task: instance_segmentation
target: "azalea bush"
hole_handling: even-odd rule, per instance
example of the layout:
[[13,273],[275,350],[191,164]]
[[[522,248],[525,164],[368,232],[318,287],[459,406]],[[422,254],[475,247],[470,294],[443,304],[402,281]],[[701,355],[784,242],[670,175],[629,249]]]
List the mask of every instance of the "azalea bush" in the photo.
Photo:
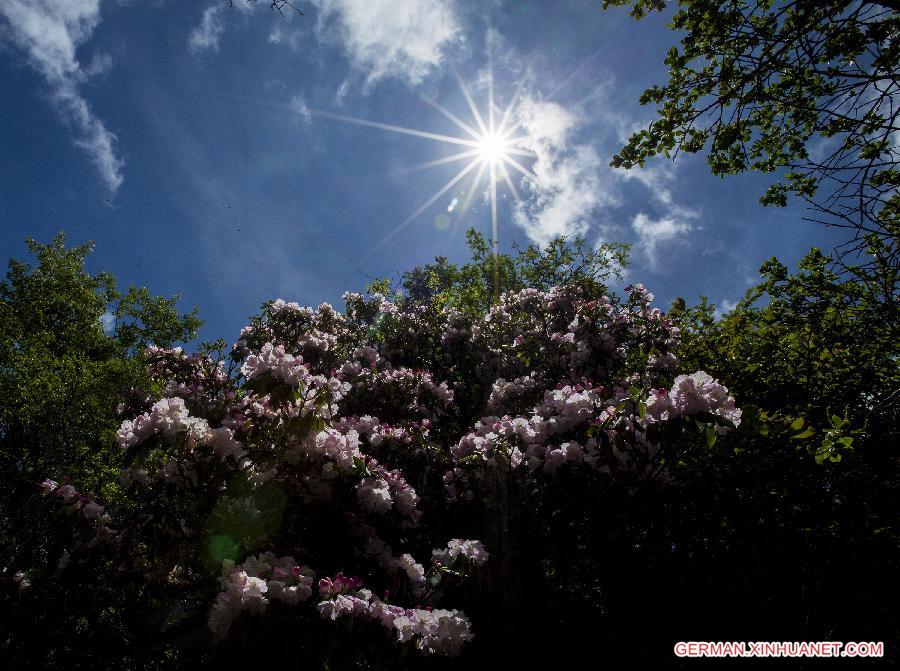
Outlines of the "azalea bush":
[[[589,268],[611,272],[609,259],[588,251],[588,263],[564,285],[504,290],[486,310],[443,289],[424,296],[389,290],[345,294],[342,312],[325,303],[313,309],[279,299],[265,305],[232,347],[207,346],[194,353],[151,345],[142,353],[150,382],[124,391],[117,406],[120,492],[113,503],[80,488],[78,482],[47,479],[34,489],[30,542],[22,542],[4,577],[16,590],[21,612],[55,601],[62,621],[85,630],[86,641],[68,640],[70,649],[90,648],[80,662],[99,665],[107,654],[123,655],[139,666],[176,655],[180,663],[257,657],[287,659],[301,650],[308,659],[337,666],[385,664],[403,657],[412,665],[465,654],[479,655],[512,632],[524,596],[515,582],[542,572],[541,583],[575,562],[554,556],[555,541],[522,536],[522,502],[537,497],[533,510],[539,532],[580,521],[561,518],[553,500],[561,487],[581,489],[581,495],[634,498],[666,488],[682,455],[740,426],[741,414],[728,390],[703,371],[681,372],[673,351],[680,330],[652,305],[653,295],[640,285],[629,286],[623,299],[608,291]],[[513,267],[505,282],[522,280]],[[66,650],[49,650],[46,662]]]
[[[276,663],[313,668],[432,668],[573,661],[600,646],[613,662],[635,656],[665,662],[676,640],[758,640],[891,639],[891,601],[879,591],[855,589],[863,581],[888,584],[897,566],[894,463],[884,437],[897,425],[890,395],[897,365],[896,347],[879,329],[887,303],[868,300],[853,280],[831,275],[813,253],[795,278],[771,261],[765,282],[732,313],[716,320],[709,305],[660,310],[640,283],[610,290],[627,250],[618,246],[587,248],[578,239],[494,257],[482,237],[472,233],[473,262],[458,266],[441,259],[407,273],[399,285],[379,280],[365,294],[346,293],[340,310],[277,299],[265,304],[230,347],[218,342],[195,350],[149,345],[134,353],[144,372],[114,397],[116,485],[97,492],[90,478],[58,469],[34,480],[3,548],[4,651],[20,668],[60,663],[88,668],[178,668]],[[821,339],[815,384],[803,398],[792,392],[811,358],[795,346],[799,337]],[[860,351],[855,368],[839,359],[850,333]],[[847,405],[836,426],[826,411],[839,400]],[[809,313],[841,328],[810,328]],[[834,458],[818,458],[827,440]]]

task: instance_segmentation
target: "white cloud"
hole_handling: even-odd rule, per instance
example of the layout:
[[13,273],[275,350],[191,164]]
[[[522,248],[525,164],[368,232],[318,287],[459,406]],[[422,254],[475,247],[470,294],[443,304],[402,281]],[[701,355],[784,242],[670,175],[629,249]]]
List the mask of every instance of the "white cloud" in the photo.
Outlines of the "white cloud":
[[87,78],[91,78],[103,75],[110,71],[113,65],[112,57],[107,53],[98,52],[94,54],[87,66],[83,68],[84,73]]
[[654,269],[658,267],[660,259],[660,247],[663,243],[674,244],[678,237],[692,230],[692,226],[685,219],[672,216],[666,216],[656,219],[651,218],[643,212],[638,212],[631,221],[632,228],[639,237],[637,245],[645,255],[650,265]]
[[270,32],[267,39],[269,44],[287,46],[293,52],[298,51],[302,44],[302,40],[304,35],[303,31],[298,29],[286,31],[277,25]]
[[602,163],[592,145],[572,143],[571,138],[579,123],[577,115],[556,103],[525,97],[517,108],[517,121],[524,132],[525,140],[520,145],[536,153],[536,157],[530,167],[536,179],[524,181],[525,196],[514,212],[514,222],[521,227],[533,242],[544,244],[556,236],[585,235],[589,229],[592,216],[596,209],[603,205],[613,204],[616,200],[615,194],[603,185],[600,178]]
[[697,227],[690,223],[701,215],[698,210],[681,204],[676,201],[670,187],[675,178],[675,164],[670,162],[664,163],[657,160],[653,163],[629,170],[617,170],[615,173],[626,180],[636,180],[646,187],[652,201],[662,212],[661,216],[654,218],[640,211],[632,220],[631,227],[638,236],[637,246],[643,253],[652,269],[658,269],[661,260],[659,247],[663,243],[673,245],[684,240],[678,240]]
[[724,315],[734,310],[737,305],[737,301],[733,301],[726,299],[722,299],[719,304],[714,308],[714,318],[719,321]]
[[256,8],[264,5],[270,7],[270,3],[266,0],[233,0],[230,5],[231,6],[245,13],[253,12]]
[[343,106],[350,89],[350,85],[348,80],[344,80],[339,86],[336,91],[335,98],[335,103],[338,107]]
[[[641,169],[627,171],[610,168],[606,157],[613,149],[584,139],[594,118],[596,107],[592,107],[590,116],[583,113],[580,104],[569,106],[539,97],[532,88],[539,83],[529,76],[529,88],[521,96],[512,116],[512,123],[518,127],[511,135],[522,137],[519,146],[534,153],[533,158],[512,156],[531,171],[533,177],[524,179],[512,168],[507,169],[520,185],[521,200],[513,210],[513,220],[535,244],[545,244],[557,236],[581,236],[597,241],[623,238],[622,218],[636,239],[635,245],[649,267],[657,270],[664,260],[663,246],[685,245],[684,236],[698,228],[695,221],[700,215],[698,210],[679,202],[674,188],[676,173],[675,165],[655,163]],[[622,197],[623,181],[636,180],[646,189],[643,206],[635,216]],[[603,109],[600,114],[619,124],[625,123],[609,109]]]
[[311,122],[312,115],[304,99],[300,94],[296,94],[291,99],[290,103],[289,103],[291,111],[296,115],[298,119],[307,124]]
[[[347,54],[356,70],[361,71],[368,86],[388,77],[403,79],[413,84],[419,83],[434,69],[444,62],[448,50],[464,41],[463,31],[457,15],[455,0],[309,0],[319,11],[316,33],[319,41],[338,43]],[[189,48],[192,53],[218,50],[220,38],[226,29],[226,12],[230,6],[223,0],[218,0],[203,12],[200,23],[189,36]],[[305,34],[302,29],[288,30],[277,24],[268,33],[267,42],[274,45],[285,45],[295,52],[300,48]],[[268,0],[249,2],[234,0],[233,6],[246,14],[261,6],[272,6]],[[284,18],[290,20],[294,15],[294,11],[284,11]]]
[[455,2],[443,0],[314,0],[320,10],[318,32],[322,38],[339,40],[356,68],[365,72],[367,83],[372,84],[383,78],[396,77],[414,84],[421,82],[432,69],[443,63],[448,49],[463,40],[463,33],[457,17]]
[[90,76],[104,68],[97,67],[82,68],[76,57],[76,49],[90,38],[100,19],[100,0],[1,0],[0,15],[6,20],[10,29],[7,33],[15,44],[27,53],[32,66],[39,71],[51,88],[52,98],[64,120],[70,125],[75,135],[75,143],[85,151],[99,171],[103,180],[110,191],[116,191],[123,181],[122,170],[124,162],[115,152],[115,137],[93,113],[85,99],[79,93],[78,86]]
[[115,329],[115,323],[116,319],[112,312],[107,309],[99,318],[103,330],[107,335],[111,335]]
[[675,178],[676,167],[674,162],[663,162],[660,158],[642,167],[636,167],[628,170],[622,169],[617,170],[617,174],[626,180],[636,180],[647,188],[652,198],[657,204],[665,209],[668,215],[679,218],[692,219],[699,217],[699,212],[692,208],[677,203],[669,187]]
[[[228,7],[221,3],[209,6],[203,13],[200,24],[194,30],[189,37],[188,46],[192,54],[207,50],[217,51],[219,47],[219,40],[225,28],[222,12]],[[243,6],[238,3],[238,7]]]

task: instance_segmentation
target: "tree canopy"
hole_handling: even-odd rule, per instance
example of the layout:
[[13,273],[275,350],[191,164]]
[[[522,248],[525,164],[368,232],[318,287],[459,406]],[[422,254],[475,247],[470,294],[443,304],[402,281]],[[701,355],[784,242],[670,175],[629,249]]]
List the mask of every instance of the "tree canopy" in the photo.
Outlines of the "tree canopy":
[[143,385],[147,379],[142,354],[149,343],[168,346],[195,338],[200,322],[196,310],[183,316],[176,309],[177,298],[154,297],[146,288],[131,287],[124,295],[116,290],[114,278],[106,272],[93,275],[84,269],[91,243],[67,248],[62,233],[47,245],[28,238],[28,247],[37,259],[37,266],[11,259],[7,276],[0,286],[0,481],[5,493],[0,506],[3,528],[22,496],[33,494],[35,482],[46,476],[75,479],[87,488],[109,496],[118,479],[113,437],[118,424],[116,406],[129,389]]
[[898,135],[900,128],[900,4],[893,0],[862,2],[855,0],[678,0],[604,0],[604,6],[631,6],[631,15],[638,19],[676,4],[669,26],[681,35],[680,46],[672,46],[664,60],[669,72],[668,82],[648,88],[639,99],[642,104],[658,104],[658,116],[645,128],[634,133],[610,164],[629,169],[658,154],[673,157],[680,152],[694,153],[706,150],[711,173],[724,177],[750,170],[776,174],[776,180],[760,199],[766,205],[785,205],[789,196],[797,196],[811,205],[813,220],[850,229],[850,242],[843,251],[863,249],[867,236],[875,235],[888,243],[895,264],[900,226],[900,181]]

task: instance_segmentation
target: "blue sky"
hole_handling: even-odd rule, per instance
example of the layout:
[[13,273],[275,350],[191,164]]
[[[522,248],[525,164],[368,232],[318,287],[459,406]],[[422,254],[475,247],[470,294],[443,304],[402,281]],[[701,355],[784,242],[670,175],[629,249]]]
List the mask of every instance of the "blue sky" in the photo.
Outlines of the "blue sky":
[[488,173],[473,187],[479,164],[412,220],[406,221],[476,157],[415,168],[474,148],[341,120],[348,117],[477,142],[453,117],[482,135],[460,86],[461,80],[487,125],[490,81],[494,80],[495,126],[515,98],[507,121],[523,173],[508,168],[519,199],[497,178],[497,233],[501,250],[563,234],[634,243],[628,277],[653,289],[661,308],[679,294],[692,301],[702,294],[721,304],[736,301],[756,279],[760,262],[775,254],[791,265],[813,245],[831,249],[840,234],[802,221],[803,207],[762,208],[757,201],[769,180],[751,174],[723,180],[710,176],[703,155],[651,161],[644,170],[616,171],[607,163],[631,131],[652,118],[653,111],[636,103],[643,88],[665,80],[664,54],[675,38],[658,15],[635,23],[624,10],[602,11],[600,1],[318,0],[296,2],[305,15],[271,12],[268,1],[216,0],[2,0],[0,18],[0,258],[26,256],[25,235],[45,241],[63,229],[71,242],[96,241],[89,267],[114,273],[121,286],[144,285],[159,294],[182,293],[185,308],[198,304],[205,322],[201,337],[232,340],[264,301],[279,297],[314,306],[325,300],[339,306],[343,290],[360,290],[371,277],[393,276],[442,254],[454,262],[467,259],[464,231],[473,226],[490,236],[492,223]]

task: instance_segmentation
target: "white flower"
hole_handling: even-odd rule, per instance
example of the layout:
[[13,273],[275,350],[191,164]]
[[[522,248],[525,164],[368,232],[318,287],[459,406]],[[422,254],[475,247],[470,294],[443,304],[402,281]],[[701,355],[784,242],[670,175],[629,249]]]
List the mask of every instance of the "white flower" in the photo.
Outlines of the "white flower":
[[393,504],[388,483],[384,479],[367,478],[363,478],[357,488],[357,496],[363,508],[367,511],[382,514],[386,512],[391,508]]

